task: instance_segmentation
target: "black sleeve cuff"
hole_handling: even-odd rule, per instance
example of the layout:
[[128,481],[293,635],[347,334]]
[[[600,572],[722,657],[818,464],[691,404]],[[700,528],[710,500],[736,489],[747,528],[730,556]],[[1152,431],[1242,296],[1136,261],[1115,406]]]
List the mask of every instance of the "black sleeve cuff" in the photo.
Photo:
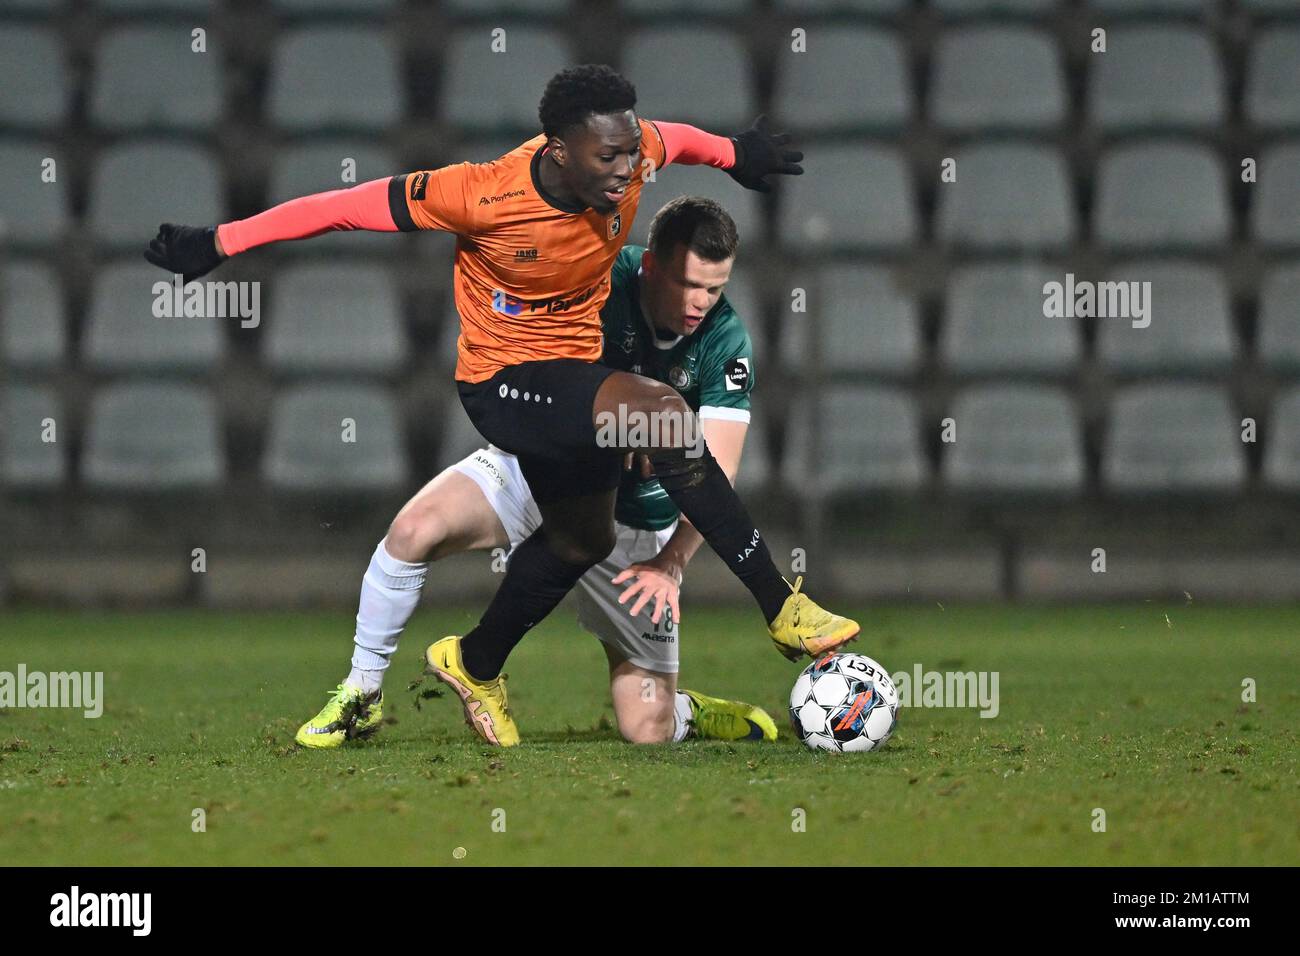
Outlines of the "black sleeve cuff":
[[417,231],[418,227],[410,215],[409,209],[406,201],[406,183],[408,178],[407,174],[391,176],[389,183],[388,196],[390,213],[399,231]]

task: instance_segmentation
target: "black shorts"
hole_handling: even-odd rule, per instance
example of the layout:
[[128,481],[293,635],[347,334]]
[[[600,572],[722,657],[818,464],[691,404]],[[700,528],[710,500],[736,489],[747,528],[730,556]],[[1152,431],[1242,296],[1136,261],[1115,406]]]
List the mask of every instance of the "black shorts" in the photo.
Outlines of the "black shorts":
[[570,358],[522,363],[502,369],[481,383],[457,382],[458,393],[470,420],[485,439],[498,448],[516,455],[534,498],[539,503],[612,491],[620,482],[622,456],[617,449],[599,448],[592,416],[597,391],[614,369]]

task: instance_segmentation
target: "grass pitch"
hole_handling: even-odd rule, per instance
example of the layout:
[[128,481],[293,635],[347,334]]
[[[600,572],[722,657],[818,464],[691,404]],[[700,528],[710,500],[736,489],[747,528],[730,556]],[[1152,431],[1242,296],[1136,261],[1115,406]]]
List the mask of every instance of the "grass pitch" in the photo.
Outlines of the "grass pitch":
[[[683,631],[683,686],[760,703],[772,712],[784,735],[775,745],[702,742],[638,748],[622,743],[612,728],[604,655],[563,606],[522,644],[506,670],[524,745],[502,753],[472,740],[452,696],[415,703],[406,689],[427,640],[469,627],[470,611],[424,607],[406,636],[385,691],[391,722],[374,741],[329,752],[301,751],[291,737],[347,671],[352,620],[344,613],[277,614],[8,612],[0,615],[0,669],[105,671],[104,714],[95,720],[69,710],[0,710],[0,860],[13,864],[432,864],[456,866],[495,864],[1293,864],[1300,855],[1300,662],[1300,610],[1147,605],[1086,609],[977,607],[860,609],[866,636],[854,646],[892,670],[999,671],[1000,713],[982,720],[975,709],[905,709],[886,749],[865,755],[815,754],[790,736],[784,701],[798,669],[772,651],[755,612],[687,608]],[[1256,702],[1242,702],[1243,679],[1256,681]],[[206,812],[206,833],[191,829],[196,807]],[[1095,808],[1105,810],[1105,832],[1094,832]]]

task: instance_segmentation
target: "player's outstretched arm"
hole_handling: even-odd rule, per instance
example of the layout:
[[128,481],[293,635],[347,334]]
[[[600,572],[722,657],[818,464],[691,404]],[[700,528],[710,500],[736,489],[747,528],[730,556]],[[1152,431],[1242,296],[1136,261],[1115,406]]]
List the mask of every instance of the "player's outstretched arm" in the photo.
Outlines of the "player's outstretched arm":
[[767,193],[772,189],[765,177],[772,174],[801,175],[803,152],[786,147],[793,141],[789,133],[770,133],[766,115],[760,115],[750,129],[730,137],[717,136],[686,124],[656,121],[655,125],[663,139],[666,155],[665,164],[711,165],[724,170],[744,187]]

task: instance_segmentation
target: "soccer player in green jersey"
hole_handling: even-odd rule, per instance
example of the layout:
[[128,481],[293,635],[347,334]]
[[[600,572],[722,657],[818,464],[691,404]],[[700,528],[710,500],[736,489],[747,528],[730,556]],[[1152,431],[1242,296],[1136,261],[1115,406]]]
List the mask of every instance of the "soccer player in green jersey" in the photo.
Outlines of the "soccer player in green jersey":
[[[664,382],[675,388],[698,415],[705,440],[722,469],[734,484],[748,427],[754,375],[752,349],[747,330],[723,294],[739,243],[733,220],[716,201],[684,196],[662,207],[651,224],[648,248],[630,245],[621,250],[611,271],[611,293],[601,312],[605,364]],[[579,580],[579,622],[602,642],[609,662],[612,698],[621,735],[634,743],[658,743],[693,736],[727,739],[775,740],[777,728],[768,713],[752,705],[678,689],[679,588],[685,568],[703,541],[655,479],[634,467],[626,471],[616,502],[617,543],[614,551]],[[450,467],[427,484],[397,515],[385,540],[397,543],[401,553],[425,555],[424,563],[405,562],[363,579],[351,673],[316,717],[302,726],[295,739],[306,747],[332,747],[375,732],[382,722],[382,680],[401,633],[418,602],[428,562],[465,551],[517,547],[542,521],[515,457],[489,445]]]

